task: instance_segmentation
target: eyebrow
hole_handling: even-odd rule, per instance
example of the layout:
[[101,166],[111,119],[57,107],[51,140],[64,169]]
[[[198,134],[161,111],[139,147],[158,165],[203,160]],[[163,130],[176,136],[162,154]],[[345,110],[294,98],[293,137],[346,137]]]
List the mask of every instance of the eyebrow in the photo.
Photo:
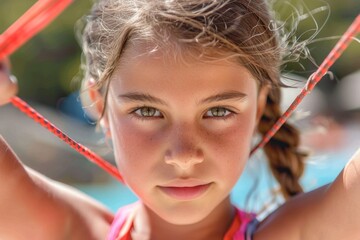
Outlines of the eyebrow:
[[[163,105],[167,106],[168,104],[163,100],[147,93],[135,92],[131,92],[127,93],[118,95],[118,99],[119,98],[126,102],[146,102]],[[244,100],[247,96],[246,94],[241,92],[235,91],[227,91],[225,92],[218,93],[216,94],[208,97],[197,102],[199,104],[203,104],[227,100]]]
[[204,99],[199,102],[201,104],[210,103],[219,101],[230,100],[244,100],[247,96],[246,94],[241,92],[235,91],[228,91],[220,93],[208,97]]

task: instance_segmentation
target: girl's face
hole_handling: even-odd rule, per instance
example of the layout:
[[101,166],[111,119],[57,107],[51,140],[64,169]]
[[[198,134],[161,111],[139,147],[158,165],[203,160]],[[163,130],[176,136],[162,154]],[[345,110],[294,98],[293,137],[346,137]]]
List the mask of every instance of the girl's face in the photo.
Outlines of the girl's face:
[[149,209],[168,222],[176,224],[184,224],[195,223],[203,219],[228,198],[229,194],[242,172],[249,156],[251,140],[266,98],[266,90],[259,91],[254,77],[243,67],[228,60],[219,60],[212,63],[184,56],[184,61],[172,60],[159,50],[148,54],[148,47],[129,47],[112,77],[109,91],[108,106],[105,121],[109,123],[117,165],[127,184]]

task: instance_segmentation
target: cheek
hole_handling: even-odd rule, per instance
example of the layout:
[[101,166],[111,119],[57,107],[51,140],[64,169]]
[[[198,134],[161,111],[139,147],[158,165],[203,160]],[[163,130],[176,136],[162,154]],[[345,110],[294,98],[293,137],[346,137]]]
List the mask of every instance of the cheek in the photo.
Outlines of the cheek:
[[209,134],[208,143],[206,148],[212,162],[215,166],[216,171],[222,176],[229,179],[233,182],[236,182],[242,172],[247,160],[248,160],[251,147],[251,143],[255,126],[254,122],[255,114],[251,113],[247,114],[245,113],[236,118],[235,122],[227,127],[222,129],[217,133],[213,133]]
[[141,176],[148,175],[148,173],[153,168],[155,163],[154,161],[157,157],[154,150],[156,148],[153,140],[152,142],[152,136],[144,131],[139,130],[129,118],[125,118],[109,117],[111,127],[115,158],[119,170],[127,182],[128,181],[138,181],[135,179],[141,178]]

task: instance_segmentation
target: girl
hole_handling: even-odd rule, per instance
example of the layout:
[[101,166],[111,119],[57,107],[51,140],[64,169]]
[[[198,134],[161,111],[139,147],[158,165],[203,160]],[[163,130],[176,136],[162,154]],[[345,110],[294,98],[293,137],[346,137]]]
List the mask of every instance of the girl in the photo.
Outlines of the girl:
[[[253,215],[237,209],[230,201],[229,194],[242,172],[249,155],[253,136],[258,132],[265,134],[280,115],[280,65],[285,52],[275,27],[265,0],[189,0],[185,1],[101,0],[94,5],[83,32],[83,46],[86,62],[83,86],[87,91],[84,101],[91,101],[92,113],[98,115],[106,136],[112,139],[117,166],[126,183],[139,197],[139,202],[119,210],[112,222],[109,233],[102,235],[107,228],[108,213],[100,207],[79,195],[75,191],[62,188],[28,169],[29,176],[23,171],[24,181],[37,183],[32,188],[40,192],[42,205],[54,215],[58,222],[50,231],[38,232],[37,238],[52,239],[61,235],[64,239],[88,239],[92,238],[107,239],[239,239],[294,239],[356,239],[360,234],[355,222],[360,214],[360,189],[356,183],[360,181],[360,177],[357,170],[360,166],[360,152],[355,155],[334,183],[303,195],[299,180],[303,171],[305,154],[299,151],[299,134],[290,124],[285,124],[264,149],[273,174],[279,183],[281,191],[287,202],[262,222],[258,224]],[[11,168],[9,161],[16,162],[16,158],[3,143],[0,169],[20,170],[19,163]],[[15,188],[7,187],[8,191],[1,190],[0,196],[9,196],[19,201]],[[32,218],[32,205],[27,202],[19,202]],[[8,239],[16,239],[17,234],[7,230]],[[39,225],[46,222],[48,215],[33,223]],[[16,211],[2,207],[1,211],[9,215]],[[96,232],[91,225],[93,221],[99,221]],[[53,199],[46,198],[45,191],[52,192]],[[13,221],[8,227],[17,226]],[[8,171],[0,170],[9,176]]]

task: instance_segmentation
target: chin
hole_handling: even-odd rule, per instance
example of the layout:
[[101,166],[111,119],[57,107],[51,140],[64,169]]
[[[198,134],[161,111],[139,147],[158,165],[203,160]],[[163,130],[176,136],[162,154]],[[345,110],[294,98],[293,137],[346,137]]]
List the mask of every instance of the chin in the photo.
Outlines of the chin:
[[200,222],[206,218],[211,212],[213,209],[205,204],[195,204],[188,202],[184,202],[182,203],[175,204],[175,205],[165,209],[163,208],[159,211],[155,211],[159,217],[160,217],[167,222],[168,222],[175,225],[185,225],[194,224]]

